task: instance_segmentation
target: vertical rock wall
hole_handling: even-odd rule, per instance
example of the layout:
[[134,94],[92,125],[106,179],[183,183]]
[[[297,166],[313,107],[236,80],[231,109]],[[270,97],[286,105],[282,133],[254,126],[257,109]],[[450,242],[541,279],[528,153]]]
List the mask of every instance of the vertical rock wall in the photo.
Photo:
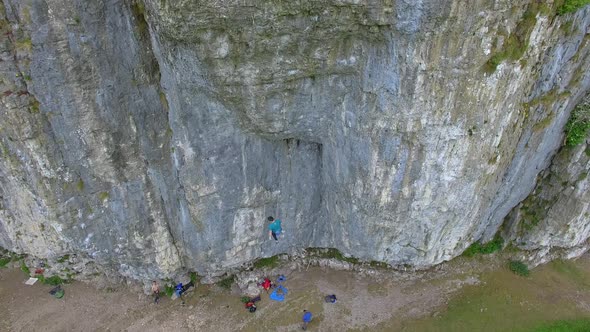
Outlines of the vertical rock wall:
[[[538,176],[559,147],[571,108],[590,85],[587,39],[590,8],[558,17],[555,4],[530,1],[391,1],[387,0],[279,1],[162,1],[4,0],[3,43],[0,151],[0,247],[54,259],[69,252],[131,278],[166,276],[182,268],[217,274],[255,258],[306,247],[333,247],[362,259],[426,267],[459,255],[471,242],[492,237],[509,211],[530,193]],[[286,237],[276,244],[267,240],[265,217],[270,214],[283,219]],[[6,90],[28,92],[7,94]]]
[[[558,257],[575,257],[589,249],[588,239],[590,235],[590,227],[588,223],[590,216],[590,195],[588,175],[590,168],[590,147],[586,138],[580,144],[574,145],[570,142],[562,147],[553,159],[551,167],[541,173],[534,190],[528,197],[515,208],[507,218],[505,233],[507,238],[512,239],[515,245],[529,252],[532,260],[536,262],[542,262]],[[586,96],[584,100],[576,108],[577,121],[590,123],[590,96]]]

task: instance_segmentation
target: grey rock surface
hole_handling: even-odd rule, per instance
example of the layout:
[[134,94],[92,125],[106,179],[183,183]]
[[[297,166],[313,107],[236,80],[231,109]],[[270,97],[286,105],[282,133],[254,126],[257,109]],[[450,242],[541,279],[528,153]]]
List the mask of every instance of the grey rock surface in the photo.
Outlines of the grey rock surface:
[[[167,278],[187,270],[216,277],[257,258],[292,252],[305,247],[331,247],[361,259],[425,268],[457,256],[474,241],[487,240],[497,232],[509,211],[526,198],[562,143],[564,126],[572,109],[590,87],[588,34],[590,7],[558,17],[552,4],[540,8],[536,1],[338,0],[325,1],[239,0],[217,1],[103,0],[4,0],[1,43],[0,166],[0,247],[53,261],[72,253],[112,274],[137,279]],[[502,59],[495,70],[487,70],[490,58],[511,46],[510,37],[522,38],[523,56]],[[285,236],[278,243],[268,240],[266,218],[269,214],[282,219]],[[587,216],[578,221],[588,227]]]
[[[550,168],[540,174],[540,178],[533,192],[508,215],[507,222],[506,237],[511,238],[518,247],[530,252],[530,258],[536,263],[559,257],[564,258],[576,257],[580,255],[590,247],[588,240],[590,236],[590,183],[588,177],[590,170],[590,146],[587,140],[576,146],[564,146],[554,157]],[[590,94],[577,106],[578,114],[583,114],[586,121],[590,121]]]

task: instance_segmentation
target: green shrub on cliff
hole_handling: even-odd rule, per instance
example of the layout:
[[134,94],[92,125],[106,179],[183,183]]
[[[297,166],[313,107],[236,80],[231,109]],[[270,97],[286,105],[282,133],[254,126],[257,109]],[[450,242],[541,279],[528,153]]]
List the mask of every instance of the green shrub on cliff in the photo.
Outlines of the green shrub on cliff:
[[277,255],[265,258],[261,258],[257,260],[257,261],[253,263],[253,267],[257,269],[264,268],[264,267],[273,268],[277,266],[278,266],[279,260],[279,256]]
[[569,120],[565,127],[566,135],[566,140],[565,145],[571,147],[576,146],[584,142],[588,136],[588,132],[590,129],[590,104],[580,104],[573,110]]
[[31,273],[30,270],[26,264],[24,260],[21,260],[20,264],[20,268],[23,272],[29,276],[30,276]]
[[165,296],[171,297],[174,293],[174,286],[170,284],[165,284],[164,289],[164,293],[167,295]]
[[501,250],[503,245],[504,241],[502,237],[498,235],[496,235],[493,240],[483,244],[479,242],[475,242],[464,251],[463,255],[467,257],[472,257],[478,254],[490,254],[496,251]]
[[504,61],[516,61],[522,58],[528,48],[530,36],[537,21],[536,17],[538,12],[545,13],[547,9],[545,5],[540,5],[536,3],[532,3],[527,8],[520,20],[517,24],[512,33],[506,37],[501,48],[494,49],[491,57],[484,65],[484,71],[491,74],[495,71],[498,65]]
[[510,261],[509,264],[509,269],[516,274],[522,276],[526,277],[529,276],[530,272],[527,265],[519,261]]
[[562,5],[558,7],[557,12],[558,15],[561,15],[569,13],[574,12],[586,5],[590,4],[590,0],[564,0]]
[[49,285],[55,286],[60,285],[68,282],[58,276],[57,275],[46,278],[42,275],[37,275],[36,277],[38,278],[41,283],[48,285]]
[[530,36],[537,22],[537,14],[551,18],[555,16],[573,12],[581,8],[586,5],[590,4],[590,0],[556,0],[553,6],[548,4],[543,1],[535,1],[530,3],[513,31],[507,36],[500,48],[494,49],[490,57],[483,67],[484,71],[489,74],[494,73],[498,65],[504,61],[516,61],[522,58],[528,48]]
[[7,265],[11,260],[11,258],[6,258],[2,257],[4,258],[0,258],[0,268],[1,268]]
[[221,288],[229,290],[235,281],[235,276],[231,275],[233,276],[230,276],[217,282],[216,285],[220,287]]

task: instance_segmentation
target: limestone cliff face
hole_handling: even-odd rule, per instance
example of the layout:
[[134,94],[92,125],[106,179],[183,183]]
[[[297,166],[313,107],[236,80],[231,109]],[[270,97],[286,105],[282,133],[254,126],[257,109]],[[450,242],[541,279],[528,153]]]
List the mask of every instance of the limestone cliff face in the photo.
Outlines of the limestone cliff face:
[[[590,169],[590,146],[586,140],[582,140],[578,145],[566,144],[555,156],[550,167],[541,173],[533,192],[511,212],[507,219],[505,237],[510,238],[516,246],[528,251],[532,259],[536,263],[559,257],[576,257],[588,250],[590,233],[590,183],[588,176]],[[577,122],[590,122],[590,94],[574,109]]]
[[[569,113],[590,85],[588,35],[590,8],[557,16],[559,3],[540,4],[536,1],[340,0],[323,1],[241,0],[216,1],[112,0],[4,0],[1,43],[0,198],[0,247],[52,259],[75,252],[80,272],[92,265],[134,278],[169,276],[182,268],[215,275],[256,258],[306,247],[332,247],[361,259],[426,267],[455,257],[474,241],[492,238],[511,209],[525,199],[561,144]],[[267,240],[265,217],[271,214],[283,219],[286,236],[277,244]],[[579,223],[590,224],[587,215]]]

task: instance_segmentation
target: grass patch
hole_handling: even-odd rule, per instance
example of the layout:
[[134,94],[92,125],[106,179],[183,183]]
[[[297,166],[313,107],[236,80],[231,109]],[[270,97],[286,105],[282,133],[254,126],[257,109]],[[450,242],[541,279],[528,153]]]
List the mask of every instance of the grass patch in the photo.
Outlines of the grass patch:
[[101,192],[98,196],[99,200],[104,202],[105,201],[109,198],[109,193],[107,192]]
[[305,250],[313,256],[321,258],[334,259],[346,262],[353,264],[358,264],[360,259],[353,257],[347,257],[343,255],[340,251],[334,248],[309,248]]
[[528,48],[529,44],[530,35],[537,21],[536,17],[538,12],[545,13],[549,10],[546,5],[535,3],[531,3],[527,8],[514,30],[505,39],[501,49],[495,50],[490,58],[484,65],[484,71],[489,74],[493,73],[499,64],[506,60],[511,61],[518,61],[525,53]]
[[4,258],[0,258],[0,268],[4,267],[10,262],[11,262],[12,259],[10,258],[2,257]]
[[263,258],[259,259],[253,263],[253,267],[257,269],[266,268],[264,267],[273,268],[277,266],[278,266],[279,261],[279,257],[280,256],[277,255],[266,258]]
[[231,276],[230,276],[217,282],[216,285],[224,289],[225,289],[229,290],[235,281],[235,276],[233,275]]
[[169,297],[171,297],[174,293],[174,286],[169,284],[166,284],[164,287],[164,293]]
[[553,260],[548,266],[561,275],[567,278],[576,284],[577,288],[590,288],[590,283],[588,277],[575,263],[571,261],[561,260]]
[[520,208],[521,218],[520,229],[521,235],[535,228],[541,221],[545,219],[547,213],[547,209],[554,204],[554,200],[548,200],[538,197],[534,194],[530,194],[522,203]]
[[16,46],[17,50],[22,51],[30,52],[32,49],[32,42],[30,38],[25,38],[27,39],[23,39],[16,42]]
[[586,5],[590,4],[590,0],[564,0],[562,5],[560,5],[557,9],[557,14],[559,15],[563,15],[565,14],[574,12],[580,9]]
[[56,275],[51,277],[46,278],[42,275],[37,275],[36,278],[38,278],[41,283],[48,285],[49,285],[55,286],[60,285],[68,282]]
[[26,264],[24,260],[21,260],[20,265],[21,272],[22,270],[26,275],[30,276],[30,270]]
[[84,185],[84,181],[81,179],[77,182],[76,187],[79,191],[83,191],[85,186]]
[[199,277],[197,273],[195,272],[190,272],[190,274],[189,274],[191,282],[192,282],[196,285],[199,281]]
[[131,3],[131,11],[136,21],[136,28],[138,33],[140,37],[145,38],[149,38],[149,28],[148,24],[146,20],[146,14],[144,4],[140,1],[136,0]]
[[[489,272],[483,272],[480,277],[481,283],[477,285],[465,285],[458,292],[451,296],[444,310],[438,315],[427,316],[399,324],[409,331],[495,332],[502,331],[518,332],[533,331],[538,327],[550,325],[559,320],[567,320],[588,317],[586,310],[581,307],[569,297],[578,293],[577,284],[566,278],[562,278],[547,265],[539,267],[529,278],[523,278],[504,268]],[[583,274],[588,275],[589,271],[585,263],[571,263],[583,269]],[[403,330],[400,328],[383,328],[379,326],[373,330]],[[391,323],[396,325],[398,318],[393,318]]]
[[538,132],[547,128],[552,122],[554,118],[554,116],[552,112],[551,114],[550,114],[542,120],[536,123],[532,128],[534,132]]
[[573,147],[578,145],[582,143],[587,139],[588,133],[590,129],[590,104],[582,103],[575,107],[565,127],[566,134],[565,145],[569,147]]
[[493,240],[483,244],[479,242],[475,242],[464,251],[463,255],[467,257],[472,257],[478,254],[490,254],[497,251],[501,250],[503,245],[504,241],[502,237],[498,235],[496,235]]
[[516,274],[521,276],[526,277],[530,275],[530,270],[529,270],[527,265],[519,261],[510,261],[509,264],[509,269]]
[[[504,61],[519,61],[528,49],[530,36],[537,22],[536,18],[538,14],[549,17],[553,17],[557,14],[556,7],[560,7],[558,3],[553,5],[547,4],[542,1],[534,1],[529,4],[523,15],[512,32],[505,39],[501,48],[493,50],[492,54],[488,61],[484,64],[484,71],[489,74],[493,73],[496,69],[498,65]],[[565,2],[576,1],[583,1],[588,2],[589,0],[560,0]],[[526,65],[526,61],[523,61],[520,66]]]
[[162,106],[163,106],[165,111],[168,112],[169,110],[169,105],[166,96],[163,92],[159,92],[159,96]]
[[[40,104],[37,100],[33,100],[30,105],[29,112],[33,114],[38,114],[40,111]],[[25,78],[26,80],[26,77]]]
[[533,332],[585,332],[590,331],[590,318],[582,318],[584,319],[560,320],[546,323],[538,327],[531,330]]

